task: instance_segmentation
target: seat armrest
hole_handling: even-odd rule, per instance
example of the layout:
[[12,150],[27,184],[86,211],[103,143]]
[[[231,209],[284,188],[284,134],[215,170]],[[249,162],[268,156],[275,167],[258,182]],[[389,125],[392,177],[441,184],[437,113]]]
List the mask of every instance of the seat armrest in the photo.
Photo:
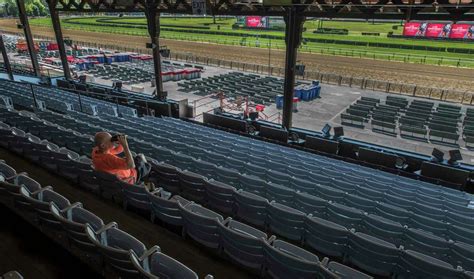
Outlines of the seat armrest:
[[140,262],[142,262],[147,258],[153,254],[157,252],[161,252],[161,248],[159,246],[155,245],[151,247],[151,248],[144,252],[144,254],[139,258]]
[[97,235],[102,233],[111,228],[118,228],[118,224],[115,222],[111,222],[105,225],[97,231],[96,232]]
[[275,241],[277,237],[275,235],[271,235],[273,236],[270,236],[270,239],[269,237],[267,241],[269,244],[273,243],[274,239]]
[[46,190],[53,190],[53,187],[51,186],[46,186],[38,190],[31,193],[32,196],[38,195],[40,193]]
[[83,204],[80,202],[76,202],[67,207],[60,211],[63,212],[61,213],[67,212],[72,209],[77,207],[78,208],[83,208]]
[[229,217],[225,219],[222,223],[224,226],[228,224],[228,222],[229,224],[232,219],[233,218]]

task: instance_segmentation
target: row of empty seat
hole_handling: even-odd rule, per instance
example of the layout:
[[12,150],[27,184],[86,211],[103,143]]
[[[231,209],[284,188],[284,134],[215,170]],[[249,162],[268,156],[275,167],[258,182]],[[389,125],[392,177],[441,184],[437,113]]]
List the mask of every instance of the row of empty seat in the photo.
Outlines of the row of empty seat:
[[[123,194],[124,207],[134,206],[143,209],[145,202],[140,196],[140,191],[147,194],[153,202],[155,208],[153,218],[159,218],[163,221],[176,225],[182,224],[184,233],[205,245],[209,243],[215,235],[209,233],[209,222],[227,229],[228,233],[243,237],[251,232],[259,231],[231,219],[216,218],[221,221],[217,223],[214,217],[219,215],[177,196],[173,197],[168,193],[160,189],[153,193],[148,192],[142,187],[132,187],[117,180],[114,176],[95,172],[90,167],[90,161],[63,148],[60,152],[54,151],[54,144],[43,142],[31,135],[23,134],[18,130],[14,130],[11,137],[6,138],[9,148],[16,152],[32,159],[46,168],[75,181],[80,180],[82,185],[87,185],[88,189],[95,189],[105,197],[115,198],[119,195]],[[264,238],[268,241],[263,242],[259,235],[265,234],[261,232],[255,236],[248,236],[249,240],[254,238],[255,244],[260,251],[260,268],[271,264],[266,270],[277,278],[281,278],[276,271],[282,269],[295,275],[282,278],[301,278],[317,274],[328,274],[323,278],[337,278],[336,273],[357,275],[352,278],[368,278],[368,277],[336,262],[320,261],[317,257],[286,242],[272,238]],[[299,272],[294,266],[303,262],[307,262],[307,268]],[[215,239],[211,246],[224,248],[224,244],[221,245],[219,239]],[[31,154],[39,154],[40,150],[50,150],[49,155],[45,154],[36,156]],[[245,251],[245,246],[237,246],[245,252],[254,251],[255,247]],[[241,253],[238,258],[241,262],[248,259]],[[201,227],[196,230],[196,221]],[[295,257],[299,258],[292,263],[291,259]],[[22,140],[28,137],[27,144]],[[281,259],[281,253],[287,254]],[[148,202],[148,210],[152,204]],[[235,250],[231,251],[236,257]],[[270,249],[264,254],[265,249]],[[251,267],[255,267],[254,261]],[[198,231],[204,229],[203,233]],[[292,256],[288,254],[291,250]],[[31,149],[25,146],[30,145]],[[228,246],[228,250],[233,246]]]
[[[102,259],[115,271],[117,275],[126,278],[133,276],[137,278],[157,278],[152,276],[168,278],[198,278],[197,274],[177,261],[161,252],[157,245],[147,249],[144,244],[126,232],[119,229],[117,223],[113,222],[105,225],[100,217],[87,210],[78,202],[72,203],[66,198],[53,190],[51,186],[42,187],[38,182],[23,173],[18,173],[4,162],[0,162],[0,201],[24,218],[37,225],[45,232],[68,249],[79,249],[81,255],[94,261],[95,265],[102,267]],[[10,140],[9,145],[14,146],[15,142]],[[43,144],[48,145],[45,141]]]
[[[217,139],[227,138],[231,139],[226,142],[219,141],[225,146],[226,144],[231,145],[231,140],[232,138],[240,140],[241,145],[237,146],[232,146],[232,148],[226,148],[232,151],[232,153],[236,153],[234,151],[238,149],[245,149],[244,141],[246,145],[250,145],[253,143],[251,140],[245,139],[247,141],[237,138],[233,135],[227,134],[210,129],[205,129],[202,127],[180,121],[176,122],[175,120],[171,119],[166,119],[164,120],[170,123],[165,123],[166,125],[160,127],[160,129],[155,129],[159,132],[171,137],[172,138],[175,133],[166,133],[166,131],[176,131],[176,130],[184,132],[189,132],[189,134],[196,134],[197,130],[201,131],[199,135],[201,135],[203,130],[216,133],[213,137],[207,137],[207,143],[213,140],[217,141]],[[405,187],[410,187],[416,188],[416,192],[420,192],[420,193],[424,194],[425,198],[429,199],[429,197],[433,197],[432,194],[435,194],[438,198],[443,196],[444,197],[441,201],[438,199],[431,200],[436,203],[441,202],[445,205],[450,206],[454,208],[454,210],[466,210],[468,213],[468,205],[470,200],[469,198],[465,199],[457,200],[451,200],[455,197],[467,196],[459,192],[450,192],[441,188],[435,190],[435,192],[431,192],[431,189],[427,187],[435,187],[434,185],[426,184],[421,187],[417,187],[420,185],[415,185],[405,184],[401,184]],[[168,152],[168,154],[156,152],[154,154],[158,156],[150,156],[153,157],[160,157],[166,158],[167,156],[172,158],[181,157],[183,156],[179,153],[184,153],[188,151],[193,146],[199,146],[199,142],[188,142],[187,144],[181,145],[177,144],[177,149],[178,153],[172,153]],[[135,133],[134,137],[137,139],[145,139],[148,141],[154,140],[156,141],[161,140],[165,141],[167,137],[161,137],[147,138],[150,136],[145,133],[136,134],[136,131],[132,131],[135,129],[131,129],[131,134]],[[131,121],[135,124],[125,125],[123,127],[119,126],[110,126],[113,130],[120,131],[117,129],[125,129],[127,126],[134,125],[135,128],[138,123],[143,125],[145,120],[132,118],[133,119],[127,119],[127,121]],[[142,146],[145,144],[138,144],[142,142],[137,141],[137,148],[141,146],[142,150],[144,150],[148,153],[158,149],[158,150],[163,151],[163,149],[156,148],[156,146],[150,149]],[[178,160],[174,163],[183,165],[185,167],[179,166],[185,169],[189,169],[189,159],[185,157],[188,161],[186,165],[186,160]],[[94,121],[97,123],[101,122],[100,123],[101,128],[108,123],[113,124],[112,122],[102,119],[95,118],[95,119],[89,121]],[[270,145],[268,144],[264,144],[260,147],[252,150],[247,153],[243,152],[245,157],[245,154],[250,154],[257,153],[259,149],[261,150]],[[184,141],[182,140],[190,140],[186,135],[182,135],[176,134],[176,135],[181,137],[179,137],[171,143],[176,144],[178,140]],[[253,175],[257,175],[262,172],[256,165],[253,169],[249,167],[246,171],[254,171]],[[149,122],[144,126],[148,126],[147,128],[153,129],[153,127],[159,126],[160,123]],[[201,157],[207,156],[208,154],[202,152],[204,150],[193,150],[197,155],[201,152]],[[234,165],[239,162],[234,161],[225,159],[233,159],[229,154],[227,157],[223,157],[225,161],[230,161]],[[263,173],[265,173],[264,182],[269,182],[267,181],[272,176],[268,176],[267,172],[264,169]],[[227,179],[232,182],[232,176],[228,176],[224,175],[218,180]],[[193,163],[205,163],[207,159],[205,160],[195,160],[191,157]],[[361,191],[361,189],[368,187],[370,185],[363,185],[363,187],[359,187],[356,191]],[[272,153],[277,154],[283,150],[276,150],[274,149]],[[321,160],[317,163],[326,163],[330,160]],[[367,182],[373,179],[366,178],[361,182]],[[278,159],[273,158],[273,160],[267,160],[270,162],[277,162]],[[266,189],[267,185],[265,185],[263,190],[265,191],[263,194],[266,195]],[[442,200],[449,196],[449,202]],[[409,201],[410,196],[413,192],[411,191],[407,197]],[[268,164],[268,162],[265,162],[267,167],[270,166],[271,168],[271,164]],[[341,165],[337,165],[338,168],[342,168],[345,166]],[[338,203],[334,203],[331,199],[331,206]],[[460,207],[456,207],[455,203],[459,203]],[[217,171],[221,172],[222,168],[217,169]],[[278,202],[285,200],[280,198]],[[224,152],[222,147],[219,151]],[[382,178],[377,177],[377,180],[381,180]],[[171,145],[165,148],[172,148]],[[371,173],[366,170],[366,174]],[[83,126],[78,123],[77,127],[78,126]],[[141,130],[144,130],[145,127],[141,128]],[[335,185],[331,185],[330,184],[331,188]],[[448,194],[445,192],[447,191],[450,193]],[[357,182],[361,181],[360,178]],[[205,143],[202,140],[201,143]],[[294,153],[298,153],[295,150]],[[262,154],[263,157],[266,154]],[[287,156],[290,154],[284,154]],[[259,161],[265,161],[264,159]],[[372,172],[371,177],[374,174]],[[351,176],[349,179],[353,179]],[[393,181],[389,182],[393,184]],[[117,122],[116,118],[115,121],[113,122]],[[163,121],[162,119],[158,121]],[[249,165],[248,163],[244,165]],[[218,164],[221,166],[223,164]],[[407,181],[403,183],[408,183]],[[307,153],[307,157],[309,157]],[[363,171],[363,169],[360,170]],[[357,179],[357,177],[354,178]],[[426,194],[429,193],[429,195]],[[217,145],[216,148],[217,150]],[[168,161],[171,162],[173,161]],[[223,181],[226,182],[228,181]],[[383,181],[378,181],[381,182]],[[423,183],[418,183],[421,184]],[[389,185],[392,186],[394,185]]]
[[[343,247],[345,246],[343,245],[342,245]],[[250,211],[251,211],[251,210],[250,209]],[[244,216],[245,216],[245,215],[244,214]]]
[[114,104],[85,96],[79,96],[76,94],[66,91],[54,88],[55,87],[48,88],[37,86],[31,87],[27,84],[12,82],[4,80],[0,80],[0,96],[8,97],[12,98],[14,102],[24,107],[33,108],[35,103],[33,95],[31,91],[34,90],[37,104],[38,106],[64,112],[70,109],[81,111],[91,114],[106,114],[117,115],[119,114],[137,116],[137,113],[135,109],[121,105]]

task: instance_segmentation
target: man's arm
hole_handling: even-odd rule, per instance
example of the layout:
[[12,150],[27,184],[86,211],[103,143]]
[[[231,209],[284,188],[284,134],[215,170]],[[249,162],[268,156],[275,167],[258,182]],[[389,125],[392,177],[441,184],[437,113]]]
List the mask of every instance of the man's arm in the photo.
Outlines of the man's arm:
[[124,150],[123,146],[120,144],[118,145],[112,149],[110,151],[111,154],[116,155],[122,153]]
[[128,145],[127,136],[125,135],[121,135],[118,137],[118,141],[123,148],[124,153],[126,162],[128,168],[135,168],[135,164],[130,150]]

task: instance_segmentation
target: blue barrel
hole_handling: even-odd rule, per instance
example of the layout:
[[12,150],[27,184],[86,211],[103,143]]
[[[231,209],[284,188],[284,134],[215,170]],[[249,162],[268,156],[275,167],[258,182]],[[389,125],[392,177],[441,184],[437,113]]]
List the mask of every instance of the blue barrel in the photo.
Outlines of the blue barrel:
[[294,97],[298,97],[300,100],[302,97],[302,93],[303,89],[299,88],[295,88],[294,91]]
[[283,107],[283,95],[277,95],[276,97],[276,101],[275,99],[277,109],[282,109]]
[[312,85],[319,86],[320,82],[319,80],[313,80],[312,83]]
[[311,92],[311,100],[315,99],[316,97],[316,93],[317,95],[316,90],[316,86],[312,86],[310,90]]
[[98,62],[101,63],[105,63],[105,57],[103,56],[98,56],[96,57]]
[[311,99],[310,92],[311,91],[306,88],[305,87],[302,91],[301,100],[306,101],[310,101]]
[[319,85],[315,87],[315,98],[320,98],[321,88],[321,86]]

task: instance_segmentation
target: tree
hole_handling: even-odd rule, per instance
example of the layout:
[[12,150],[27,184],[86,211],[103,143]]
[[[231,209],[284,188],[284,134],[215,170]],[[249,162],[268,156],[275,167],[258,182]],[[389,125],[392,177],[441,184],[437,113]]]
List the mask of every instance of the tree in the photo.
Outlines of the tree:
[[[24,0],[25,2],[25,6],[27,15],[34,16],[45,16],[49,14],[49,12],[47,8],[47,6],[44,0]],[[4,11],[5,15],[10,16],[18,16],[18,9],[17,5],[16,0],[3,0],[4,2]]]

